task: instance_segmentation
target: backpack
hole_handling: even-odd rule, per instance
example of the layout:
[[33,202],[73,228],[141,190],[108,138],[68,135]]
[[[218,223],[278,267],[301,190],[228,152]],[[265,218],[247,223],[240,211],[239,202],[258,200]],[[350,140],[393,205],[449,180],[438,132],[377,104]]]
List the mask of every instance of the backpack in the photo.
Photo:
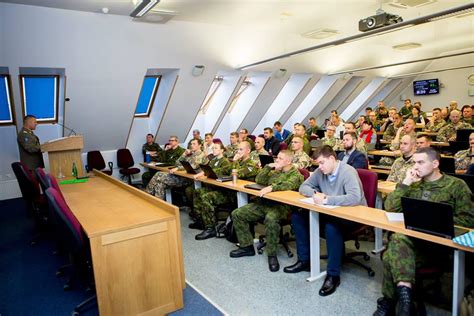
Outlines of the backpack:
[[229,215],[224,223],[219,224],[216,228],[217,234],[217,238],[226,238],[229,242],[236,243],[238,242],[237,236],[236,234],[231,215]]

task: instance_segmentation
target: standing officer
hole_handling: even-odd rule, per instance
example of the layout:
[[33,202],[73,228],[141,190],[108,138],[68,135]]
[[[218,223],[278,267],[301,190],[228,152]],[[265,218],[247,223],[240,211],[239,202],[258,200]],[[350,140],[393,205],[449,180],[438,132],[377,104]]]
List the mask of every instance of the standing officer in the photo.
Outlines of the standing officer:
[[26,115],[23,122],[23,127],[18,134],[17,139],[19,149],[20,157],[20,161],[28,166],[30,170],[34,170],[38,167],[44,168],[44,164],[39,138],[32,132],[35,130],[38,123],[36,117],[33,115]]

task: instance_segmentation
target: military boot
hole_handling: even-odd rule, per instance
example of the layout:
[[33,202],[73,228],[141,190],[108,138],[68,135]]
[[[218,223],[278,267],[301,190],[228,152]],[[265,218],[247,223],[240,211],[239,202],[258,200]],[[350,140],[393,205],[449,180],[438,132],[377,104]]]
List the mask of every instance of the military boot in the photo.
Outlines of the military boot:
[[404,286],[397,286],[398,304],[397,303],[396,315],[399,316],[409,316],[413,313],[411,313],[412,309],[412,289],[408,287]]
[[395,315],[395,302],[391,299],[385,297],[381,297],[377,299],[377,309],[373,314],[373,316],[391,316]]

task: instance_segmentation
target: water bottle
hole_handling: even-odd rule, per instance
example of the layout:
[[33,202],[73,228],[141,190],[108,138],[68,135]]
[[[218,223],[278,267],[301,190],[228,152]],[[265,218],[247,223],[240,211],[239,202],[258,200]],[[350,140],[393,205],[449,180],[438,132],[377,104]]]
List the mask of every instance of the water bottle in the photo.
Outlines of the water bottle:
[[232,184],[235,185],[237,184],[238,174],[237,169],[232,169],[232,174],[231,172],[232,178]]
[[150,153],[148,150],[145,154],[145,161],[146,163],[150,163],[151,162],[151,158]]
[[78,174],[77,167],[75,163],[76,162],[73,162],[72,169],[72,176],[75,178],[77,178]]

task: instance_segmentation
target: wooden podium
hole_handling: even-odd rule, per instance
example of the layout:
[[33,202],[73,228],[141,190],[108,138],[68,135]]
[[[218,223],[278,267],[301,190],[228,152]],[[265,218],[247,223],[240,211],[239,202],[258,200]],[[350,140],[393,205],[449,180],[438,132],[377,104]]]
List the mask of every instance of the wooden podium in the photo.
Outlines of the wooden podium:
[[68,177],[72,176],[73,161],[76,164],[78,175],[83,175],[84,173],[81,157],[82,150],[84,146],[83,137],[82,135],[74,135],[76,136],[65,137],[52,140],[41,145],[41,151],[49,153],[48,154],[50,173],[56,177],[61,173],[65,176]]

